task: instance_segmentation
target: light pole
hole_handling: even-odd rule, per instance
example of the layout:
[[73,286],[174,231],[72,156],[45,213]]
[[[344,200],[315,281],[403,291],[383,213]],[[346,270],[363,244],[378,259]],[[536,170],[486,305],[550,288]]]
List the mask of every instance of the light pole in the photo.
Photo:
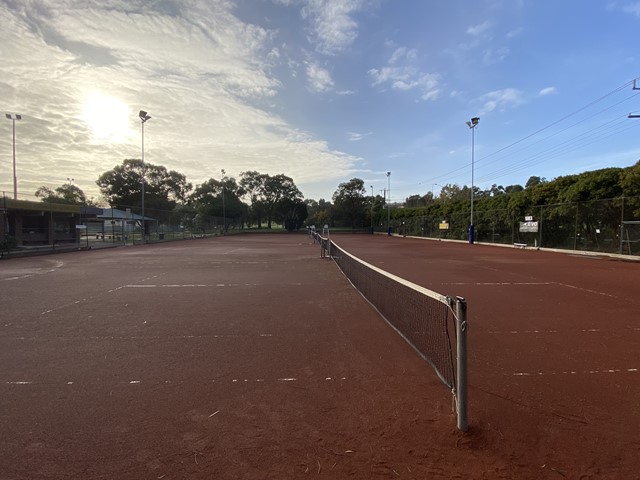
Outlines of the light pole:
[[6,113],[5,115],[7,119],[12,120],[13,140],[13,176],[14,196],[14,200],[17,200],[17,185],[16,162],[16,128],[15,124],[16,120],[19,121],[23,118],[20,114],[14,114]]
[[144,156],[144,124],[152,117],[145,111],[140,109],[139,113],[139,117],[141,121],[141,148],[142,172],[141,187],[141,191],[142,229],[142,236],[143,242],[146,242],[145,215],[145,180],[146,170]]
[[371,225],[370,230],[372,235],[374,233],[373,222],[373,215],[374,195],[374,190],[372,185],[370,186],[371,190],[371,200],[370,213]]
[[222,233],[224,234],[226,230],[226,214],[225,207],[224,186],[224,177],[226,173],[224,169],[221,169],[222,177],[222,181],[221,179],[222,185],[222,197],[223,217],[223,231]]
[[467,126],[471,129],[472,133],[472,161],[471,165],[472,169],[471,174],[471,210],[470,217],[469,236],[468,238],[469,244],[474,244],[475,238],[474,215],[474,142],[475,144],[474,136],[475,128],[479,122],[479,117],[473,117],[471,120],[466,122]]
[[388,218],[387,224],[387,227],[388,235],[391,235],[390,218],[390,198],[391,200],[390,191],[390,180],[391,172],[389,171],[385,173],[388,179],[388,190],[387,188],[389,202],[388,200],[387,204]]

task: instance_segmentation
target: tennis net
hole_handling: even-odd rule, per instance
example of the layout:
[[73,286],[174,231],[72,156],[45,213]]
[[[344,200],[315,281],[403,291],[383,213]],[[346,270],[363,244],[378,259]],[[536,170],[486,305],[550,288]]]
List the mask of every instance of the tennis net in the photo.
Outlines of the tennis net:
[[[347,252],[330,239],[315,233],[313,239],[321,245],[321,256],[327,256],[333,259],[347,278],[360,293],[380,314],[414,349],[425,360],[431,365],[439,378],[452,392],[456,400],[458,415],[458,427],[463,431],[467,429],[466,410],[466,302],[461,298],[452,298],[432,291],[403,279],[366,262]],[[456,342],[452,343],[450,328],[454,331]],[[457,369],[457,379],[454,365],[454,356]]]

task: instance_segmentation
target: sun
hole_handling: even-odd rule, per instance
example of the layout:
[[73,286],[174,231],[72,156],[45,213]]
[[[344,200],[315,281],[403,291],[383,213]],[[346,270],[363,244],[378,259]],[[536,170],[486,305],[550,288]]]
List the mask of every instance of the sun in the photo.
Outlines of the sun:
[[90,128],[93,132],[94,140],[112,143],[124,143],[130,135],[130,114],[128,106],[120,100],[114,97],[98,92],[93,92],[88,94],[84,102],[81,118]]

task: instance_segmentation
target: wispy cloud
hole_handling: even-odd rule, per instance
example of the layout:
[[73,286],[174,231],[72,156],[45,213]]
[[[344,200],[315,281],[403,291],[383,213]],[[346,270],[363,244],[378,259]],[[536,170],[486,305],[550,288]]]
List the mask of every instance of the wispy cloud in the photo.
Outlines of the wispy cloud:
[[522,92],[513,88],[504,89],[493,91],[486,94],[479,98],[479,103],[483,104],[482,105],[478,114],[482,115],[497,110],[502,110],[516,107],[524,103],[524,97]]
[[492,26],[490,22],[486,21],[484,23],[476,25],[473,25],[468,27],[466,32],[470,35],[476,36],[481,35],[487,32]]
[[371,133],[373,132],[361,133],[353,132],[349,132],[347,133],[349,141],[360,141],[365,138],[373,134]]
[[329,71],[321,67],[316,63],[311,62],[307,64],[306,72],[310,89],[315,92],[326,92],[331,90],[334,86],[334,82]]
[[552,87],[547,87],[541,90],[540,89],[539,96],[545,96],[552,95],[557,93],[557,91],[556,87]]
[[482,57],[484,64],[489,65],[498,63],[504,60],[508,56],[510,52],[509,48],[505,47],[499,47],[501,48],[494,49],[490,48],[485,50]]
[[505,35],[506,38],[509,39],[515,38],[524,32],[524,28],[520,27],[513,30],[512,30]]
[[362,0],[308,0],[302,11],[302,17],[310,22],[310,40],[315,46],[316,50],[320,53],[328,55],[334,55],[348,49],[358,36],[358,23],[352,16],[362,8]]
[[631,3],[624,6],[623,6],[622,10],[627,13],[629,13],[640,17],[640,0],[639,2]]
[[388,65],[379,69],[371,69],[367,72],[373,81],[373,86],[382,85],[388,85],[393,89],[402,91],[417,90],[420,94],[421,100],[435,100],[440,94],[440,76],[436,74],[423,72],[415,65],[417,56],[416,50],[404,47],[400,47],[394,51],[389,60]]

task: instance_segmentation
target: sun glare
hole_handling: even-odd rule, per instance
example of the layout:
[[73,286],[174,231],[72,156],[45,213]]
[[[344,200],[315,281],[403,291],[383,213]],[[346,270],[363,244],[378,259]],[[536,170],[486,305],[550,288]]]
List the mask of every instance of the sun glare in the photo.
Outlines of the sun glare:
[[112,143],[124,143],[130,133],[130,126],[129,109],[127,105],[118,99],[111,96],[96,92],[93,92],[86,97],[83,108],[82,119],[91,129],[95,140],[104,141]]

